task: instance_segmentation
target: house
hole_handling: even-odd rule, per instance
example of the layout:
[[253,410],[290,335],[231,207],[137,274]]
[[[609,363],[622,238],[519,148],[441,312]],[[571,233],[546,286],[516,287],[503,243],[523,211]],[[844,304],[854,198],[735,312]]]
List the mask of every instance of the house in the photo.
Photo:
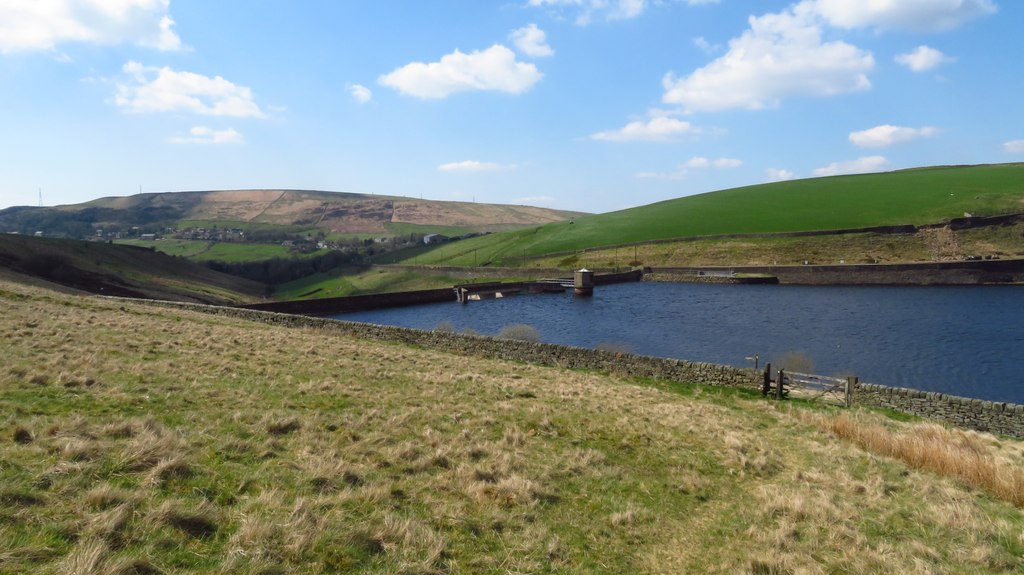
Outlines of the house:
[[441,234],[428,234],[423,237],[423,242],[428,245],[437,243],[441,243],[449,240],[450,238]]
[[156,234],[150,233],[144,233],[139,236],[140,240],[148,241],[152,241],[156,239]]

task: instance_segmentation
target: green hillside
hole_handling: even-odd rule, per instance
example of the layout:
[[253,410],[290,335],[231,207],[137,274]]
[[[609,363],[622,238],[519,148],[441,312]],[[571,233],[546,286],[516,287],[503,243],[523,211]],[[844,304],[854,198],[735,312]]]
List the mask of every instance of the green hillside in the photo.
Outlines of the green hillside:
[[220,304],[252,302],[258,300],[266,289],[262,284],[215,271],[199,265],[146,248],[103,243],[0,234],[0,276],[49,286],[58,285],[78,291],[106,295]]
[[416,253],[416,262],[470,265],[476,262],[514,262],[521,257],[607,245],[620,245],[659,239],[711,235],[841,229],[887,225],[936,223],[969,213],[977,216],[1024,212],[1024,164],[924,168],[885,173],[808,179],[750,186],[676,199],[624,210],[443,245],[427,253]]

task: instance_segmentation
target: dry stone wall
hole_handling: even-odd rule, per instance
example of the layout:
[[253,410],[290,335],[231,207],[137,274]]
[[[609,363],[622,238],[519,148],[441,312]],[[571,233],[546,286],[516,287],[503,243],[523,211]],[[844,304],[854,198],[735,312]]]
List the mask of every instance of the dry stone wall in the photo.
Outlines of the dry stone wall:
[[963,427],[1017,437],[1024,437],[1024,405],[973,399],[933,392],[862,383],[856,386],[853,395],[853,401],[855,405],[886,408]]
[[[151,300],[144,300],[150,304],[241,318],[267,324],[322,329],[361,338],[404,343],[452,353],[576,369],[587,369],[628,376],[756,390],[760,390],[763,376],[761,371],[714,364],[638,355],[560,345],[509,340],[480,336],[376,325],[247,309]],[[854,388],[853,405],[886,408],[967,428],[1024,438],[1024,405],[993,402],[909,389],[862,383]]]

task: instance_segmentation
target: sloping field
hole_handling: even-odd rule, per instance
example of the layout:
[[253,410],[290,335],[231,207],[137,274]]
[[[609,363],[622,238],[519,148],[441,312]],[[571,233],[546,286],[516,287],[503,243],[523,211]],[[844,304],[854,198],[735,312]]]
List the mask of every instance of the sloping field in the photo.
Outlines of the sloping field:
[[0,282],[0,357],[0,571],[4,573],[797,573],[1006,573],[1024,570],[1024,538],[1020,508],[957,480],[863,450],[842,439],[852,427],[885,438],[928,436],[937,450],[978,455],[1010,478],[1024,466],[1024,444],[1014,441],[858,413],[851,418],[820,407],[781,405],[755,396],[453,355],[387,343],[361,341],[327,330],[294,329],[125,301],[71,296]]
[[205,267],[149,249],[123,245],[0,234],[0,271],[29,277],[85,292],[109,295],[219,304],[254,302],[262,296],[264,288],[261,284],[214,271]]
[[441,247],[416,257],[418,262],[469,265],[475,249],[477,260],[497,262],[526,255],[530,256],[602,246],[620,245],[658,239],[711,235],[845,229],[890,225],[935,223],[970,214],[977,216],[1024,212],[1024,163],[979,166],[926,168],[886,173],[809,179],[745,187],[681,198],[625,210],[499,234]]
[[0,231],[4,229],[32,233],[38,229],[47,233],[61,233],[60,226],[66,227],[68,218],[78,224],[87,223],[96,226],[139,226],[154,223],[172,224],[181,221],[223,222],[225,227],[242,224],[268,224],[282,226],[301,226],[342,234],[386,234],[391,224],[465,228],[476,231],[497,231],[564,220],[582,214],[535,207],[422,200],[399,197],[298,190],[232,190],[226,191],[160,193],[147,193],[124,197],[103,198],[82,204],[45,208],[20,207],[0,212]]

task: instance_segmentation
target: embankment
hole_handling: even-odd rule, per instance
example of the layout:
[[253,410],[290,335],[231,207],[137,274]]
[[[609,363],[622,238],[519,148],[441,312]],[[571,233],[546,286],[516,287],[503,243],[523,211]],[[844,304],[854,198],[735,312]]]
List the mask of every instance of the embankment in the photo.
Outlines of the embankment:
[[[630,377],[640,377],[686,383],[695,383],[753,390],[759,390],[763,380],[762,371],[707,363],[655,357],[553,344],[537,343],[480,336],[376,325],[248,309],[150,300],[133,300],[155,305],[195,310],[205,313],[242,318],[263,323],[302,328],[313,328],[358,338],[399,342],[451,353],[575,369],[595,370]],[[1024,405],[992,402],[913,390],[863,383],[856,385],[852,401],[856,405],[887,408],[968,428],[1024,438]]]

